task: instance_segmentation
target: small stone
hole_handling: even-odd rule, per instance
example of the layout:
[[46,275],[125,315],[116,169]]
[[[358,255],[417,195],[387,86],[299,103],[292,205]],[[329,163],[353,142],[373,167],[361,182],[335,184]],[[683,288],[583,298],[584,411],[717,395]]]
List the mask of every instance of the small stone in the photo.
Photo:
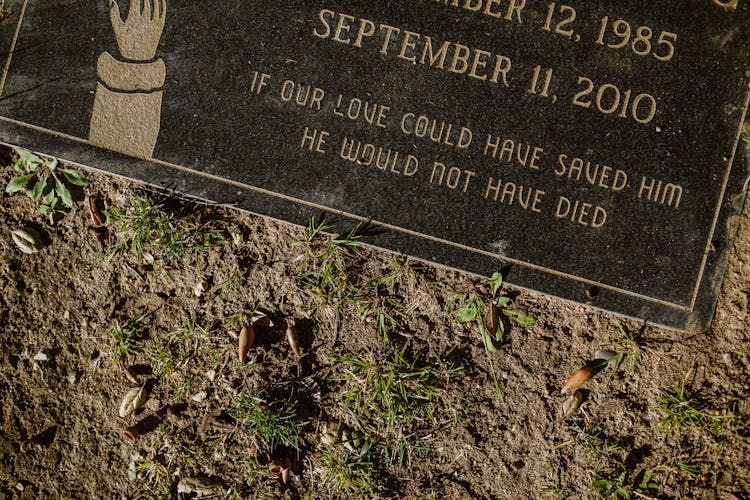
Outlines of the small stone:
[[40,352],[33,356],[33,358],[34,360],[40,362],[48,361],[49,358],[48,357],[45,353],[41,352]]
[[192,401],[200,403],[200,402],[204,401],[207,397],[207,393],[206,391],[202,391],[197,393],[192,396]]
[[732,366],[733,362],[732,356],[730,352],[726,352],[722,354],[722,359],[725,364],[730,367]]
[[201,280],[195,285],[194,289],[194,293],[196,297],[201,297],[205,292],[207,288],[206,289],[206,284],[205,282]]
[[75,373],[71,373],[67,375],[67,381],[72,385],[74,385],[77,381],[77,374]]
[[216,371],[212,369],[205,373],[206,376],[209,381],[214,382],[214,381],[216,377]]
[[597,350],[594,354],[594,360],[601,360],[608,362],[617,357],[618,353],[614,351],[610,350]]

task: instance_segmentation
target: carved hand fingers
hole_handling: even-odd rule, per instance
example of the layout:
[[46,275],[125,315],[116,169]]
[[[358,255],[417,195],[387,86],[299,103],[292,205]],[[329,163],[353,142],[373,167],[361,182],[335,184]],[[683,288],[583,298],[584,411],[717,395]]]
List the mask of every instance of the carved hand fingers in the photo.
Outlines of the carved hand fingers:
[[120,51],[122,56],[129,60],[143,61],[153,59],[164,27],[166,12],[166,0],[130,0],[127,19],[123,21],[120,14],[119,6],[115,0],[110,0],[110,17]]

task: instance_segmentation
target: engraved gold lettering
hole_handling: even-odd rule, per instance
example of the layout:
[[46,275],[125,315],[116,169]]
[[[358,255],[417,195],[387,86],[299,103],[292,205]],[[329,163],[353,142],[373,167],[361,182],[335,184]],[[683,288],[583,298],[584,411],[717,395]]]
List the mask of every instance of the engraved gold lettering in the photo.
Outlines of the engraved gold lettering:
[[439,162],[435,162],[433,166],[432,173],[430,179],[430,183],[440,186],[455,190],[461,187],[461,192],[466,193],[472,180],[476,176],[476,172],[459,168],[455,166],[448,167],[443,163]]
[[485,69],[488,61],[492,54],[489,52],[477,49],[475,49],[474,54],[473,60],[469,74],[470,77],[483,81],[487,79],[487,74],[478,74],[477,71],[479,69]]
[[362,42],[365,37],[372,37],[375,33],[375,25],[372,21],[365,19],[360,19],[360,24],[354,44],[355,47],[360,48],[362,47]]
[[323,27],[323,31],[319,32],[316,28],[313,32],[316,37],[323,39],[327,39],[331,34],[331,28],[330,23],[333,19],[336,14],[334,11],[326,9],[322,9],[319,14],[319,19]]
[[[432,68],[446,71],[469,78],[509,87],[510,73],[513,64],[508,57],[457,42],[447,41],[437,42],[429,36],[386,24],[379,24],[367,19],[360,19],[350,15],[325,9],[319,12],[319,22],[312,32],[318,38],[360,49],[376,49],[381,55],[395,57],[413,64],[419,64]],[[520,19],[520,13],[526,2],[517,0],[510,3],[511,15],[517,15]],[[483,2],[479,1],[473,5],[484,6]]]
[[[426,36],[421,58],[419,63],[425,65],[427,62],[430,67],[435,67],[439,69],[444,69],[445,62],[448,50],[451,44],[449,41],[444,41],[437,53],[434,52],[432,43],[432,39],[428,36]],[[429,53],[429,59],[427,58]]]
[[400,123],[401,131],[406,135],[412,135],[421,139],[427,139],[435,143],[455,147],[459,149],[468,149],[473,140],[473,132],[469,129],[465,127],[457,128],[451,123],[431,118],[425,115],[416,116],[414,113],[405,113],[402,117]]
[[358,98],[349,98],[347,103],[344,105],[344,96],[339,93],[333,111],[334,115],[354,121],[361,120],[370,125],[380,128],[386,128],[386,121],[391,108],[377,103],[374,103],[369,100],[362,100]]
[[512,21],[515,16],[517,22],[522,24],[522,12],[526,5],[526,0],[508,0],[508,6],[504,13],[501,6],[502,0],[435,0],[439,3],[452,7],[459,7],[464,10],[474,13],[480,13],[487,16],[498,19],[502,18],[507,21]]
[[[409,31],[404,31],[404,36],[399,54],[399,58],[406,60],[414,64],[416,63],[416,55],[407,55],[407,50],[413,51],[416,46],[416,41],[420,39],[420,34]],[[411,40],[413,36],[414,40]]]
[[504,19],[508,21],[512,20],[514,13],[516,14],[518,24],[522,24],[522,12],[526,5],[526,0],[509,0],[509,7]]
[[517,205],[522,209],[536,213],[541,213],[541,204],[546,193],[541,190],[516,184],[512,182],[504,182],[500,179],[495,180],[492,176],[489,178],[484,197],[508,206]]
[[494,72],[492,78],[489,80],[493,83],[498,83],[498,79],[501,74],[503,79],[503,84],[507,87],[509,86],[508,81],[508,73],[511,69],[511,60],[504,56],[498,54],[496,57],[496,63]]
[[610,166],[592,162],[579,158],[570,158],[565,154],[560,154],[558,158],[558,164],[553,172],[559,177],[566,177],[571,180],[588,182],[590,185],[617,192],[623,190],[627,185],[628,178],[627,173],[620,169],[614,169]]
[[303,133],[301,144],[301,148],[307,148],[311,151],[323,154],[325,154],[325,149],[326,141],[329,136],[329,132],[313,129],[311,132],[307,126]]
[[395,150],[345,137],[342,141],[339,156],[346,161],[354,163],[360,166],[367,167],[374,166],[379,170],[406,177],[413,177],[417,172],[419,168],[419,161],[414,155],[403,155]]
[[540,158],[544,151],[543,148],[526,144],[509,139],[503,140],[501,145],[501,138],[488,134],[484,150],[484,155],[503,161],[510,163],[516,161],[520,166],[535,170],[540,170],[539,162]]
[[351,39],[341,37],[342,33],[346,33],[348,36],[352,23],[356,18],[353,16],[345,14],[339,14],[338,21],[333,39],[334,41],[345,44],[349,44]]
[[287,80],[283,82],[280,97],[282,101],[292,103],[298,106],[319,111],[322,109],[322,102],[325,96],[325,91],[317,87],[313,87],[309,85],[295,82],[291,80]]
[[[483,13],[489,17],[498,18],[502,18],[502,12],[499,7],[502,0],[487,0],[485,6]],[[496,10],[492,10],[496,6],[499,8]]]
[[571,200],[561,195],[558,200],[555,216],[558,219],[566,219],[576,224],[584,226],[589,226],[593,228],[601,228],[607,221],[608,214],[604,208],[587,203],[580,200]]
[[382,47],[380,51],[381,54],[386,55],[388,54],[389,46],[391,42],[392,35],[395,33],[397,34],[401,31],[399,28],[383,24],[380,24],[380,30],[385,31],[385,35]]
[[683,188],[679,185],[650,178],[644,176],[641,181],[638,196],[639,199],[645,198],[648,201],[673,208],[678,209],[681,203],[683,194]]
[[471,50],[466,46],[456,43],[454,46],[454,53],[451,65],[448,69],[452,72],[458,74],[465,74],[469,67],[468,60],[471,54]]

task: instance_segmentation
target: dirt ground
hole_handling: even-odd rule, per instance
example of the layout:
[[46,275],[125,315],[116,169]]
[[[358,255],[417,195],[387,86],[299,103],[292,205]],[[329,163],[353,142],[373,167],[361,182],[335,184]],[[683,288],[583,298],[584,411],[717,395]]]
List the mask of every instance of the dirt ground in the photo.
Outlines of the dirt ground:
[[[551,298],[506,287],[493,292],[490,282],[358,246],[357,234],[330,236],[218,207],[192,206],[121,180],[89,172],[90,185],[77,193],[74,209],[52,226],[25,194],[3,194],[0,212],[0,493],[3,498],[589,498],[663,498],[750,499],[750,314],[750,206],[736,221],[737,236],[711,331],[687,334],[664,330]],[[505,336],[486,350],[480,335],[491,298],[506,297],[499,301]],[[29,226],[39,231],[40,251],[24,255],[11,239],[11,230]],[[593,367],[593,375],[570,400],[559,392],[568,376],[583,366]],[[137,215],[153,225],[139,250],[125,224]],[[237,352],[241,328],[252,324],[255,337],[242,363]],[[92,196],[111,221],[95,228],[84,197]],[[0,150],[2,187],[13,177],[13,153]],[[122,400],[142,388],[142,404],[120,410]],[[601,349],[611,358],[610,364],[593,361]],[[288,340],[292,323],[299,357]]]

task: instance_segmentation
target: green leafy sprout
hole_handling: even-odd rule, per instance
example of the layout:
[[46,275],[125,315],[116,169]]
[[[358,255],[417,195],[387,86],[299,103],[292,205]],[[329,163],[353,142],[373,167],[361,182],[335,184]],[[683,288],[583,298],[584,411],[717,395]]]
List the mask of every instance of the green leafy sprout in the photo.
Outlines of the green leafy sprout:
[[13,167],[18,174],[9,181],[5,189],[6,193],[11,194],[23,191],[35,202],[39,205],[38,210],[49,219],[50,224],[54,225],[55,221],[63,217],[74,205],[73,197],[69,186],[84,187],[89,183],[88,177],[84,173],[74,169],[66,168],[60,168],[58,159],[49,157],[41,157],[26,149],[13,147],[18,156]]
[[498,352],[505,336],[505,323],[502,316],[515,319],[516,323],[527,326],[532,325],[537,321],[535,317],[507,307],[512,300],[509,296],[497,295],[503,284],[503,277],[501,273],[495,272],[490,279],[491,297],[488,305],[483,297],[475,293],[466,293],[458,291],[451,291],[452,299],[444,306],[449,315],[453,315],[460,324],[476,324],[490,365],[490,372],[499,400],[503,400],[502,392],[499,385],[492,358],[492,354]]

